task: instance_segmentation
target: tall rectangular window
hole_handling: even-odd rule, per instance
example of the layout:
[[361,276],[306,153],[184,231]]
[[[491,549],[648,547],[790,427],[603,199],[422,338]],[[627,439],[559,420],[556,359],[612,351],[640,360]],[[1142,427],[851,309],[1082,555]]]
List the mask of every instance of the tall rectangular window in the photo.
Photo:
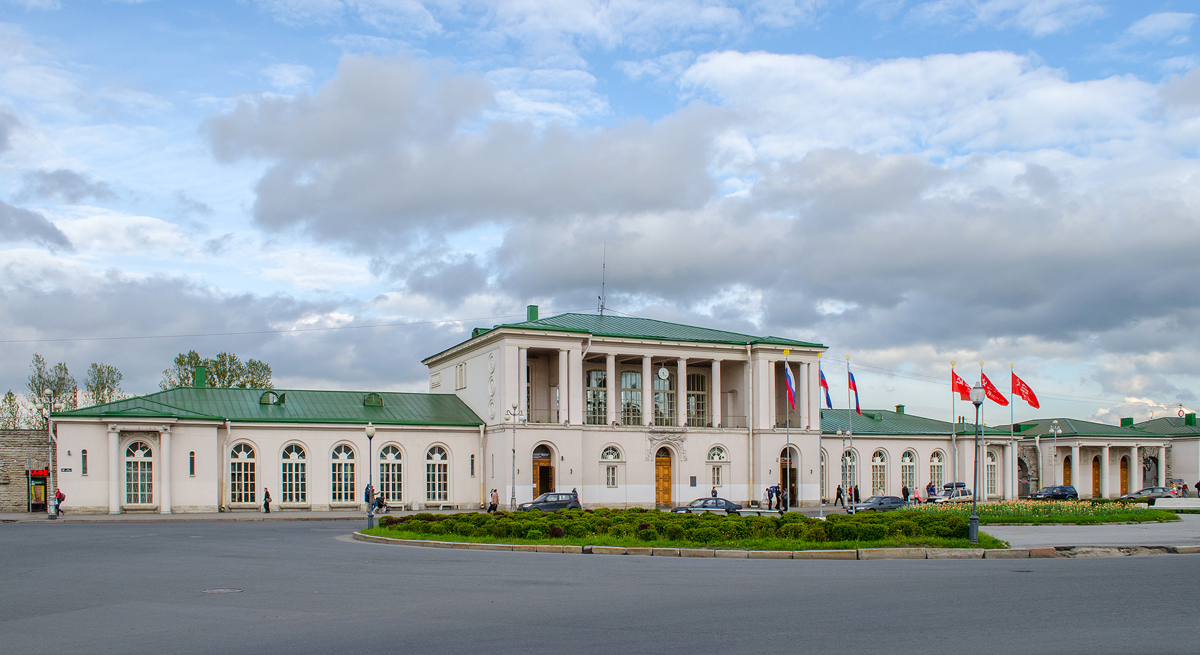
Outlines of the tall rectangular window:
[[195,477],[195,452],[190,450],[189,455],[189,477]]
[[474,478],[476,474],[475,471],[475,454],[471,454],[469,459],[470,461],[470,476]]
[[986,459],[986,492],[988,496],[997,494],[997,458],[994,452],[988,452]]
[[944,482],[943,473],[943,457],[940,452],[936,452],[931,455],[930,462],[930,482],[936,490],[941,490]]
[[654,396],[654,424],[658,426],[674,426],[676,421],[675,375],[669,373],[665,379],[656,375],[653,382]]
[[443,462],[435,463],[430,461],[427,465],[427,500],[432,501],[444,501],[448,500],[448,464]]
[[901,458],[901,482],[903,487],[907,487],[910,492],[914,490],[916,485],[915,464],[915,454],[911,451],[906,451]]
[[621,422],[625,425],[641,425],[643,421],[642,404],[642,375],[640,371],[624,371],[620,373],[621,395]]
[[708,423],[708,403],[707,376],[701,373],[692,373],[686,375],[687,389],[687,423],[689,427],[706,427]]
[[466,388],[467,382],[466,364],[464,361],[463,363],[457,364],[455,368],[455,374],[456,390],[460,390]]
[[613,465],[606,466],[606,477],[607,487],[614,488],[618,486],[617,481],[617,466]]
[[718,465],[712,467],[712,486],[717,487],[722,486],[722,467]]
[[81,451],[81,475],[85,476],[88,475],[88,454],[86,449]]
[[586,424],[602,425],[607,423],[607,386],[606,371],[602,369],[590,369],[585,374],[585,390]]

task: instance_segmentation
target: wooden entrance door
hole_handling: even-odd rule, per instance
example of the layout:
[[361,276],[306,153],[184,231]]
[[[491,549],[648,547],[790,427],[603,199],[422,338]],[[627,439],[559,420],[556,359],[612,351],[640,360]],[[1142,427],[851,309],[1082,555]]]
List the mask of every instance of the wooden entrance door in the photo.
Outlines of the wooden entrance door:
[[1063,458],[1063,475],[1064,485],[1068,486],[1073,484],[1071,476],[1071,457],[1068,456]]
[[1123,495],[1130,493],[1128,486],[1129,472],[1129,461],[1128,457],[1122,457],[1120,463],[1120,494]]
[[552,464],[552,456],[548,447],[543,444],[534,449],[532,466],[533,499],[542,494],[554,491],[554,468]]
[[672,502],[671,488],[672,484],[672,462],[670,450],[664,447],[657,450],[655,461],[655,503],[657,507],[670,507]]
[[796,454],[793,450],[790,457],[786,447],[780,454],[780,470],[779,487],[787,493],[789,506],[795,506],[798,495],[798,487],[797,482],[798,476],[797,459]]
[[1092,498],[1101,498],[1101,462],[1099,456],[1093,458],[1092,465]]

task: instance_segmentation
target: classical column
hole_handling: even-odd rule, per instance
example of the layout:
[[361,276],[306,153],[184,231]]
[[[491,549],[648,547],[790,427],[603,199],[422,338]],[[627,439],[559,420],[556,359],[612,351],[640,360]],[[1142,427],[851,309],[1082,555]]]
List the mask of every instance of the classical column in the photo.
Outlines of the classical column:
[[[529,417],[528,394],[529,379],[528,372],[528,349],[525,347],[519,347],[517,360],[518,368],[518,399],[517,399],[519,410]],[[529,420],[533,420],[532,416]]]
[[584,424],[584,412],[583,403],[584,389],[582,348],[571,348],[569,354],[570,406],[569,413],[571,425],[580,425]]
[[1158,446],[1158,471],[1157,486],[1166,486],[1166,445]]
[[767,360],[765,366],[767,377],[767,383],[766,387],[767,395],[767,410],[769,421],[767,428],[775,427],[777,420],[777,399],[776,397],[777,389],[775,365],[775,360]]
[[1074,486],[1078,490],[1080,487],[1080,479],[1079,475],[1080,471],[1080,445],[1077,443],[1071,446],[1071,486]]
[[797,392],[797,403],[799,414],[799,428],[808,429],[811,424],[811,417],[808,402],[809,387],[808,384],[808,370],[809,364],[800,361],[797,365],[799,374],[796,379],[798,387]]
[[569,418],[570,394],[570,390],[572,386],[569,382],[570,377],[569,372],[569,351],[565,349],[560,349],[558,360],[558,415],[556,418],[558,423],[566,422]]
[[686,374],[686,358],[681,357],[677,361],[676,387],[677,417],[677,425],[682,427],[687,425],[687,403]]
[[1142,473],[1142,465],[1138,455],[1139,446],[1135,445],[1130,448],[1130,461],[1127,473],[1128,481],[1127,481],[1129,492],[1133,493],[1143,488],[1138,478]]
[[120,502],[121,492],[121,475],[119,441],[119,432],[115,425],[108,425],[108,486],[109,514],[119,514],[121,506]]
[[613,354],[606,355],[606,389],[607,423],[610,425],[617,421],[620,414],[618,410],[619,396],[618,398],[619,382],[617,378],[616,360]]
[[1110,460],[1110,444],[1106,444],[1102,449],[1100,490],[1102,498],[1110,498],[1109,474]]
[[653,394],[654,388],[654,382],[652,366],[652,360],[650,356],[643,356],[642,361],[642,409],[643,425],[649,426],[653,424],[654,406],[654,398]]
[[160,514],[170,514],[172,507],[172,497],[171,493],[172,483],[171,431],[169,426],[160,432],[160,455],[159,459],[161,471],[160,480],[161,491]]
[[714,359],[712,363],[711,381],[710,388],[710,409],[712,426],[716,427],[722,424],[723,419],[722,414],[721,379],[721,359]]
[[1011,441],[1004,443],[1002,447],[1001,460],[998,464],[1000,469],[997,474],[1003,476],[1002,481],[1001,496],[1003,500],[1011,500],[1011,477],[1009,473],[1011,469],[1010,464],[1010,456],[1013,448]]

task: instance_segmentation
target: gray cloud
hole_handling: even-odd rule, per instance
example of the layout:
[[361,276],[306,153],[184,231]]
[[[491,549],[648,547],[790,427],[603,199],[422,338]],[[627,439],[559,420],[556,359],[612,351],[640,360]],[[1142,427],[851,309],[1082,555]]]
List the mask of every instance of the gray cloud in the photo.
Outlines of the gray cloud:
[[[299,300],[286,295],[222,294],[181,279],[164,277],[133,279],[114,273],[98,278],[78,278],[56,270],[19,272],[7,269],[0,277],[0,333],[8,340],[253,332],[330,325],[323,321],[299,323],[304,319],[337,311],[364,312],[362,304],[342,301],[315,302]],[[419,363],[420,355],[459,339],[453,327],[421,325],[411,327],[162,338],[79,340],[7,343],[0,353],[0,391],[23,389],[30,359],[36,351],[52,362],[64,361],[77,376],[92,362],[103,361],[117,366],[124,373],[126,391],[139,394],[155,391],[162,372],[177,353],[193,349],[210,355],[224,350],[264,360],[273,366],[276,385],[306,388],[385,389],[407,382],[417,385],[426,378]]]
[[14,198],[19,202],[37,199],[50,200],[57,200],[71,204],[77,204],[89,198],[97,200],[110,200],[116,197],[107,183],[100,181],[93,181],[89,175],[65,169],[51,171],[32,171],[24,174],[22,188]]
[[408,59],[363,57],[344,60],[333,80],[311,97],[288,99],[260,97],[242,102],[232,112],[210,119],[204,127],[219,161],[261,157],[275,161],[256,186],[255,221],[271,230],[301,227],[318,236],[346,242],[366,251],[403,250],[398,241],[415,233],[437,235],[490,222],[555,220],[561,216],[702,206],[715,187],[705,171],[711,139],[707,135],[721,122],[717,111],[702,107],[684,110],[652,126],[640,121],[592,131],[574,130],[553,124],[540,131],[530,124],[496,120],[476,128],[491,100],[490,90],[479,77],[432,72],[428,67]]
[[32,241],[52,248],[71,249],[72,245],[66,235],[41,214],[0,201],[0,241],[11,242]]

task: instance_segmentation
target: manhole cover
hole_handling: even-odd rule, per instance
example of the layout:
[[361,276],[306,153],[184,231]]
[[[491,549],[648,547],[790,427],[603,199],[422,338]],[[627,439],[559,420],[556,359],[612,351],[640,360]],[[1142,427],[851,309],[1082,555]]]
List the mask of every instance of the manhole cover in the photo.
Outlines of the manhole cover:
[[243,591],[242,589],[234,588],[216,588],[210,589],[203,590],[203,593],[214,594],[218,594],[239,593]]

